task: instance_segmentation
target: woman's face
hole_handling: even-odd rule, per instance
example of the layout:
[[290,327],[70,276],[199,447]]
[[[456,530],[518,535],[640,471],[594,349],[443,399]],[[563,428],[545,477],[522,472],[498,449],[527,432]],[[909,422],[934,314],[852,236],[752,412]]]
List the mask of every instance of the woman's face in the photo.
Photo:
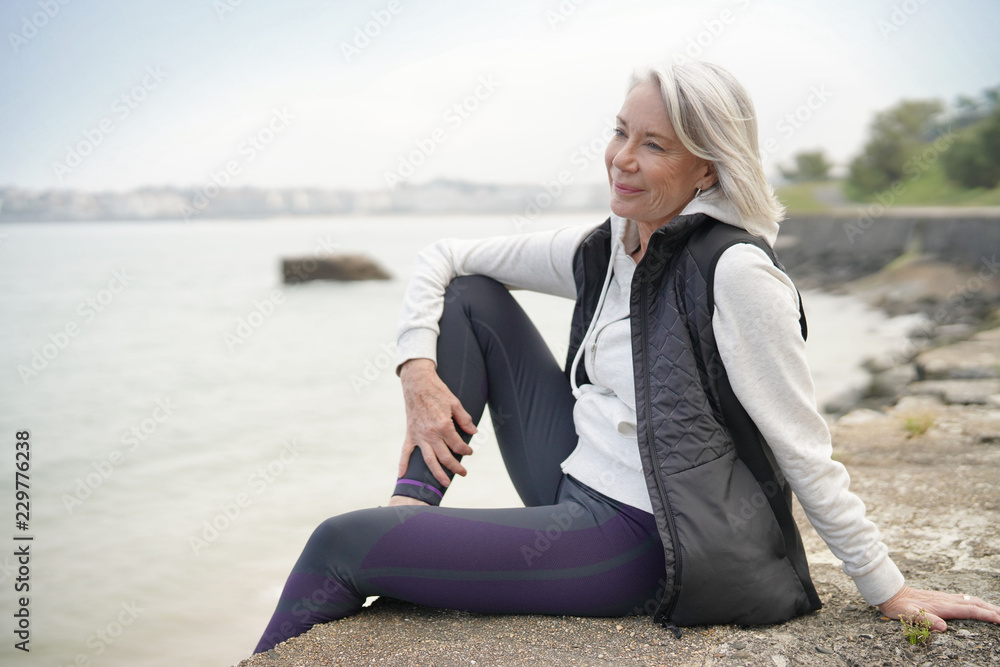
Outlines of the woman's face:
[[628,95],[617,118],[616,132],[606,149],[605,160],[611,188],[611,210],[619,216],[658,227],[667,223],[678,214],[694,196],[698,188],[706,189],[716,182],[714,163],[695,156],[680,143],[668,119],[666,107],[657,85],[647,81],[636,86]]

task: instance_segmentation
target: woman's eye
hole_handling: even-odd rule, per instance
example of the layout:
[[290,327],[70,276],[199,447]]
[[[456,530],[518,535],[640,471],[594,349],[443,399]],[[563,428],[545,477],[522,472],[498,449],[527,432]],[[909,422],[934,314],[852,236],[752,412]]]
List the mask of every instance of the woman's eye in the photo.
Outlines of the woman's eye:
[[616,127],[614,131],[615,135],[616,136],[620,137],[624,137],[625,133],[623,129],[619,127]]
[[658,151],[663,149],[659,146],[659,145],[653,142],[648,142],[647,145],[653,149]]

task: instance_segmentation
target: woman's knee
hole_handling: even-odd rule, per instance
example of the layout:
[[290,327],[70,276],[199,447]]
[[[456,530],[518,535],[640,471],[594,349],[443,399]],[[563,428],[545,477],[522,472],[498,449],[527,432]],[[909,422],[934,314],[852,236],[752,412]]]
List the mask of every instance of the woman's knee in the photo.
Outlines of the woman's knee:
[[302,552],[302,559],[314,565],[320,561],[349,567],[359,564],[375,543],[391,530],[421,510],[427,510],[427,506],[416,506],[404,505],[397,507],[378,507],[339,514],[320,523],[313,532]]
[[330,517],[319,524],[314,530],[304,548],[301,560],[309,562],[314,567],[318,561],[329,562],[333,560],[341,560],[364,548],[363,542],[367,533],[371,532],[371,526],[364,516],[365,510],[361,510]]
[[452,306],[459,306],[467,304],[481,304],[485,300],[509,297],[509,292],[501,283],[490,277],[474,274],[475,275],[460,276],[453,279],[447,287],[444,295],[445,307]]

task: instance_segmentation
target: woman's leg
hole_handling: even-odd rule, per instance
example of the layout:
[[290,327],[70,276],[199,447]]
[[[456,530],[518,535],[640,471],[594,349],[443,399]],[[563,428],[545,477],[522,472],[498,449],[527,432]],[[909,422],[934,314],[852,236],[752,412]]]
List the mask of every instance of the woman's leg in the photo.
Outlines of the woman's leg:
[[[562,476],[559,464],[570,455],[577,441],[572,413],[575,400],[568,379],[531,321],[507,289],[493,279],[478,275],[455,278],[446,290],[437,351],[438,374],[478,425],[484,409],[488,403],[501,454],[516,490],[527,507],[553,504]],[[409,460],[407,472],[397,483],[394,495],[405,495],[438,505],[445,490],[431,474],[419,451],[415,450]],[[455,424],[459,435],[468,443],[471,437]]]
[[[314,532],[287,582],[276,611],[256,650],[262,651],[319,623],[356,613],[367,596],[382,595],[426,605],[483,612],[563,614],[609,616],[649,612],[656,602],[663,566],[662,548],[652,515],[615,502],[561,474],[559,465],[573,450],[577,439],[572,418],[574,400],[568,381],[530,320],[503,286],[481,275],[455,279],[447,290],[438,348],[438,374],[477,423],[488,403],[502,455],[518,493],[527,507],[508,509],[462,509],[404,506],[360,510],[329,519]],[[443,492],[416,451],[395,493],[438,503]]]
[[312,535],[287,582],[277,608],[255,651],[261,652],[320,623],[353,614],[360,609],[367,596],[386,596],[430,606],[488,613],[524,613],[608,616],[649,613],[656,605],[664,569],[662,550],[653,515],[612,501],[567,477],[554,505],[505,509],[463,509],[421,506],[383,507],[352,512],[326,520]]

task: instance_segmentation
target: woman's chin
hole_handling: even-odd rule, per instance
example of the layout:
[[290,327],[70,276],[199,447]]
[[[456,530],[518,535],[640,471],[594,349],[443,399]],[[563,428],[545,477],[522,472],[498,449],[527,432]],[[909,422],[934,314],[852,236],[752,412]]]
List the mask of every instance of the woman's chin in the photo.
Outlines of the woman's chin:
[[629,218],[633,208],[626,203],[617,198],[613,193],[610,200],[610,210],[616,215],[623,218]]

